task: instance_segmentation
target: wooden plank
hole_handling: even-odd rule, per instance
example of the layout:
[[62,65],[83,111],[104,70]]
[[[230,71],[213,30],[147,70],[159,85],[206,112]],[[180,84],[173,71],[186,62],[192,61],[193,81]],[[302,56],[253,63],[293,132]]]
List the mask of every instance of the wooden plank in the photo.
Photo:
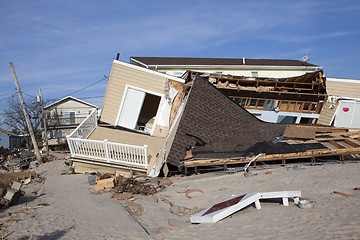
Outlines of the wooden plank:
[[285,130],[284,135],[285,137],[296,138],[301,138],[314,139],[315,137],[315,135],[316,129],[312,128],[304,128],[298,127],[295,125],[289,125]]
[[329,141],[328,143],[334,146],[339,149],[344,148],[346,147],[342,145],[335,141]]
[[107,178],[109,179],[104,179],[96,181],[95,185],[94,186],[94,190],[97,191],[103,190],[105,189],[114,187],[114,178]]
[[358,132],[335,132],[333,133],[318,133],[317,132],[316,137],[327,136],[348,136],[357,135],[360,133]]
[[342,139],[344,140],[341,140],[349,145],[351,145],[353,147],[360,147],[360,142],[357,141],[352,139]]

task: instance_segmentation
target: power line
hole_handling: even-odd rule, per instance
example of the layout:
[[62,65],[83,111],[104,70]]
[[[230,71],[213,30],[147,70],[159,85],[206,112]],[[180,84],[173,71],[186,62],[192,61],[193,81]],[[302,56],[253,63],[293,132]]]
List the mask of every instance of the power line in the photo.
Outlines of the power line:
[[91,83],[91,84],[80,89],[75,91],[68,94],[61,98],[67,97],[65,96],[70,96],[76,93],[84,90],[100,82],[108,79],[108,77],[104,75],[104,78],[101,79],[93,83]]

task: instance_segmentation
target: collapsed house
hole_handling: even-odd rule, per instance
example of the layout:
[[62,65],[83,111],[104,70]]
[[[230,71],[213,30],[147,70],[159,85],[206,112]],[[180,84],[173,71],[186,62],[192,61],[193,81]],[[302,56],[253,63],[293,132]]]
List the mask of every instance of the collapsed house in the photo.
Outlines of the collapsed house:
[[190,74],[185,80],[151,70],[116,60],[114,60],[99,121],[93,111],[67,138],[72,158],[77,172],[103,171],[112,172],[116,170],[131,171],[136,174],[146,174],[153,177],[158,175],[163,168],[165,176],[169,168],[181,171],[193,167],[196,171],[198,167],[224,165],[249,163],[256,154],[263,153],[256,161],[275,161],[280,160],[283,164],[289,159],[309,159],[314,162],[318,157],[331,156],[339,156],[343,160],[345,155],[360,154],[360,134],[348,131],[348,129],[316,126],[301,126],[289,124],[278,124],[265,122],[257,118],[214,86],[209,79],[196,73]]
[[[258,78],[217,74],[202,73],[201,76],[205,78],[217,88],[230,98],[263,121],[277,123],[315,123],[319,117],[323,105],[327,98],[326,89],[325,78],[322,70],[320,70],[299,76],[284,78]],[[197,72],[187,72],[184,78],[191,78]]]

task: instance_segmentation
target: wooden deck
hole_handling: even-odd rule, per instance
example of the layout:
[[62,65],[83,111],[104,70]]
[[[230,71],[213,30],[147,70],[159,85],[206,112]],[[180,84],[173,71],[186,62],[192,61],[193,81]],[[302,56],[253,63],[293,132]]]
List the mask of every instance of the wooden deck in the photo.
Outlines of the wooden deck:
[[[148,145],[148,169],[142,169],[147,171],[148,173],[153,166],[155,162],[157,153],[162,146],[164,142],[164,138],[159,137],[155,137],[139,133],[121,130],[112,128],[105,126],[98,126],[94,131],[87,139],[93,140],[97,140],[102,141],[106,139],[110,142],[133,145],[140,146]],[[113,163],[109,164],[104,160],[96,160],[89,158],[82,157],[80,158],[75,158],[75,162],[87,162],[94,165],[101,164],[108,164],[109,166],[114,168],[119,167],[135,167],[133,168],[141,170],[141,167],[137,166],[133,166],[130,164],[126,164],[111,162]]]

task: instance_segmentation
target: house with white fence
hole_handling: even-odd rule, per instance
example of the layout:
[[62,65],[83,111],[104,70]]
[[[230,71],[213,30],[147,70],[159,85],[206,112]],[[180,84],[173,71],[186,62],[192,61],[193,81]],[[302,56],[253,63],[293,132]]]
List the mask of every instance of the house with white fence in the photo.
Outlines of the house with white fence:
[[[161,158],[161,150],[172,123],[180,106],[179,101],[179,91],[182,91],[185,80],[120,61],[114,60],[112,66],[102,110],[98,122],[95,109],[67,138],[68,144],[71,152],[71,156],[77,172],[87,172],[97,170],[104,172],[112,172],[116,169],[151,175],[151,170],[154,170],[155,160]],[[175,97],[177,106],[174,105]]]
[[[300,126],[292,124],[279,124],[262,121],[253,115],[242,106],[222,92],[207,79],[199,74],[195,74],[185,79],[169,75],[114,59],[99,120],[95,110],[66,138],[71,152],[71,158],[75,166],[75,171],[81,173],[94,171],[115,173],[115,171],[123,171],[155,177],[163,170],[165,176],[169,170],[182,171],[192,167],[196,173],[201,168],[211,169],[236,164],[252,163],[256,155],[260,154],[257,161],[277,161],[285,165],[286,160],[303,159],[313,162],[319,157],[338,156],[343,160],[345,155],[360,154],[360,135],[351,135],[355,140],[349,140],[348,129],[319,126]],[[339,130],[347,143],[346,147],[339,144],[331,145],[332,140],[327,136],[331,133],[338,138]],[[303,108],[305,104],[292,105]],[[298,86],[291,81],[294,89]],[[292,106],[288,100],[287,106]],[[313,85],[319,87],[314,81]]]

